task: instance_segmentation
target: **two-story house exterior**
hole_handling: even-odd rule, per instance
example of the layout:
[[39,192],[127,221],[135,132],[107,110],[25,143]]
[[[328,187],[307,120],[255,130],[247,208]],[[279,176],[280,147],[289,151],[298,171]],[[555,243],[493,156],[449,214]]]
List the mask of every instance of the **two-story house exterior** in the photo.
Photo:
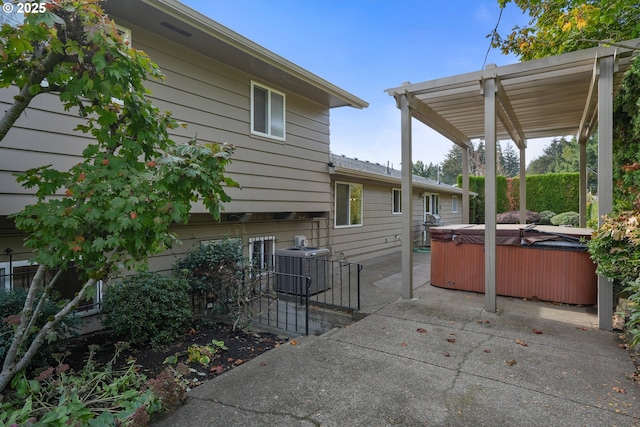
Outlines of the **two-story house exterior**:
[[[201,143],[228,142],[237,147],[226,173],[242,187],[227,189],[232,201],[225,205],[221,221],[214,221],[202,206],[195,205],[189,223],[173,227],[184,244],[151,259],[150,269],[169,274],[175,262],[195,246],[227,237],[241,239],[247,257],[270,269],[275,250],[293,245],[297,236],[305,236],[309,245],[330,248],[330,257],[355,261],[399,250],[400,235],[399,188],[399,171],[330,154],[330,111],[338,107],[366,108],[368,103],[264,48],[175,0],[108,0],[103,3],[104,9],[127,35],[135,48],[145,51],[160,67],[167,79],[148,83],[153,103],[162,110],[168,110],[188,127],[173,130],[173,138],[180,142],[196,137]],[[47,164],[66,169],[78,162],[88,137],[72,130],[81,120],[72,112],[64,111],[55,95],[37,96],[0,145],[0,287],[9,288],[17,286],[8,279],[9,274],[28,271],[30,254],[21,244],[24,237],[7,217],[33,201],[33,194],[16,183],[14,173]],[[458,189],[417,178],[414,183],[415,226],[411,238],[417,245],[423,241],[424,212],[439,214],[445,223],[460,223]],[[359,225],[345,215],[342,200],[358,187],[362,190],[362,211]],[[0,109],[11,101],[13,89],[1,89]],[[72,286],[65,291],[70,297],[74,291]]]
[[[154,104],[162,110],[169,110],[177,120],[187,124],[186,129],[175,129],[173,136],[178,142],[196,137],[201,143],[228,142],[237,147],[227,174],[241,185],[241,189],[228,189],[232,201],[225,205],[222,221],[216,223],[202,206],[195,205],[189,225],[175,227],[184,245],[151,260],[151,270],[170,271],[175,260],[200,242],[230,237],[243,239],[249,257],[258,252],[270,254],[278,246],[293,245],[294,235],[305,235],[312,245],[320,245],[320,222],[327,220],[331,206],[331,190],[328,170],[330,135],[330,110],[339,107],[366,108],[368,103],[264,48],[175,0],[108,0],[101,5],[129,37],[133,47],[145,51],[159,66],[167,78],[163,81],[152,81],[148,84]],[[0,274],[8,274],[10,269],[25,268],[30,255],[22,246],[23,237],[6,217],[33,201],[33,195],[16,183],[13,173],[48,164],[67,169],[77,162],[88,137],[73,131],[80,119],[71,112],[64,111],[55,95],[37,96],[0,145]],[[12,89],[1,89],[0,108],[10,102],[13,95]]]

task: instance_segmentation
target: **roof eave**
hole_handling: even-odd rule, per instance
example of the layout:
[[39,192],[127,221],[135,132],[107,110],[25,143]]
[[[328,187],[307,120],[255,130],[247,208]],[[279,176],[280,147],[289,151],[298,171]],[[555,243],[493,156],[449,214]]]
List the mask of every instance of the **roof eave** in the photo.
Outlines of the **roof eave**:
[[[354,178],[364,179],[374,181],[400,185],[401,183],[401,178],[389,175],[385,175],[348,168],[334,165],[331,169],[331,174]],[[462,194],[462,189],[444,184],[436,184],[438,183],[431,184],[417,181],[413,181],[413,188],[428,190],[432,191],[437,190],[454,194]]]
[[[282,81],[295,82],[300,93],[315,101],[332,108],[347,106],[361,109],[369,106],[367,102],[259,45],[245,37],[235,32],[197,11],[175,0],[138,0],[138,2],[153,8],[178,21],[192,29],[196,29],[207,36],[224,43],[245,57],[249,57],[257,61],[260,65],[250,64],[245,61],[236,61],[232,66],[261,78],[261,70],[276,70],[283,75]],[[191,38],[180,39],[181,44],[207,55]],[[143,20],[147,18],[142,13],[137,16],[120,17],[145,27]],[[110,3],[113,4],[114,0],[105,3],[105,9],[109,9]],[[129,7],[133,7],[134,0],[127,0]],[[226,58],[214,58],[222,61]],[[269,71],[264,71],[266,77]]]

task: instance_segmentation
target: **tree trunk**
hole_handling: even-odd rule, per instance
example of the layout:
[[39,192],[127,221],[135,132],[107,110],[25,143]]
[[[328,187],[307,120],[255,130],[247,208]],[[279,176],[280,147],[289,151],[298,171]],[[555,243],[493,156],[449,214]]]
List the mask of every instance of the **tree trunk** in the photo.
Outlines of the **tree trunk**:
[[[73,299],[64,306],[56,315],[43,326],[31,343],[26,351],[21,357],[17,358],[17,351],[24,346],[28,335],[26,328],[20,328],[30,322],[25,319],[21,320],[21,324],[16,331],[12,339],[12,343],[4,361],[2,369],[0,372],[0,395],[11,382],[14,376],[23,369],[27,367],[37,351],[41,346],[46,336],[83,298],[87,288],[95,284],[96,279],[89,279],[82,287]],[[40,265],[30,287],[29,294],[31,294],[31,290],[36,287],[36,278],[41,270],[43,276],[45,268]],[[25,310],[29,301],[29,296],[25,304]],[[31,306],[33,306],[33,299],[31,299]],[[39,314],[34,312],[32,316]]]

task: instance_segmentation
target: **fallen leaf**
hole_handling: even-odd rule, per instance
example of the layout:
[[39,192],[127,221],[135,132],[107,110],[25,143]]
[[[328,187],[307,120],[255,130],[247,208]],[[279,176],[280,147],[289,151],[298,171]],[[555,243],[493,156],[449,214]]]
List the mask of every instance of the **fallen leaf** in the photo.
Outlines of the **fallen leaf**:
[[524,347],[527,347],[528,345],[527,343],[519,339],[516,339],[515,342],[520,345]]
[[451,343],[455,343],[458,341],[454,338],[447,338],[446,341]]
[[230,357],[228,359],[227,357],[227,362],[232,362],[236,359]]
[[514,360],[505,360],[505,363],[510,366],[512,366],[516,364],[517,362]]
[[448,353],[444,353],[443,356],[446,357],[450,357],[450,353],[446,352]]
[[294,339],[293,338],[290,342],[290,345],[294,346],[299,345],[299,342]]
[[581,331],[585,331],[588,329],[584,327],[578,327],[575,329],[583,330]]
[[484,349],[483,351],[486,353],[491,353],[491,350],[489,349]]
[[490,323],[490,321],[485,319],[484,322],[485,323]]
[[259,366],[260,365],[262,367],[268,366],[267,365],[267,363],[265,362],[260,362]]
[[381,328],[382,330],[386,330],[387,329],[386,326],[382,326]]
[[403,342],[402,341],[401,346],[405,347],[409,345],[405,342]]
[[427,330],[423,328],[417,328],[417,330],[416,331],[420,333],[427,333]]
[[242,359],[236,359],[233,364],[237,366],[243,364],[244,362],[244,360]]
[[624,393],[622,394],[626,393],[626,389],[621,387],[614,386],[613,388],[613,392],[614,391],[618,393]]
[[220,365],[215,366],[211,367],[211,372],[218,374],[220,374],[224,372],[224,367]]
[[533,328],[535,329],[532,330],[534,334],[543,334],[543,331]]

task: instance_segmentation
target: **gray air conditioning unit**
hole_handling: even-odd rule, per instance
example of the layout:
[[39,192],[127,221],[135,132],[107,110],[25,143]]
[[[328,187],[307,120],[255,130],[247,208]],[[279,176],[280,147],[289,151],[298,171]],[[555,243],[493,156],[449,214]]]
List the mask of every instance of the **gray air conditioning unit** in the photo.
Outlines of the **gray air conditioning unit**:
[[275,284],[275,291],[304,296],[306,293],[306,277],[310,277],[311,280],[309,294],[313,295],[328,289],[328,257],[330,252],[328,248],[317,248],[302,246],[295,246],[275,251],[277,276]]

